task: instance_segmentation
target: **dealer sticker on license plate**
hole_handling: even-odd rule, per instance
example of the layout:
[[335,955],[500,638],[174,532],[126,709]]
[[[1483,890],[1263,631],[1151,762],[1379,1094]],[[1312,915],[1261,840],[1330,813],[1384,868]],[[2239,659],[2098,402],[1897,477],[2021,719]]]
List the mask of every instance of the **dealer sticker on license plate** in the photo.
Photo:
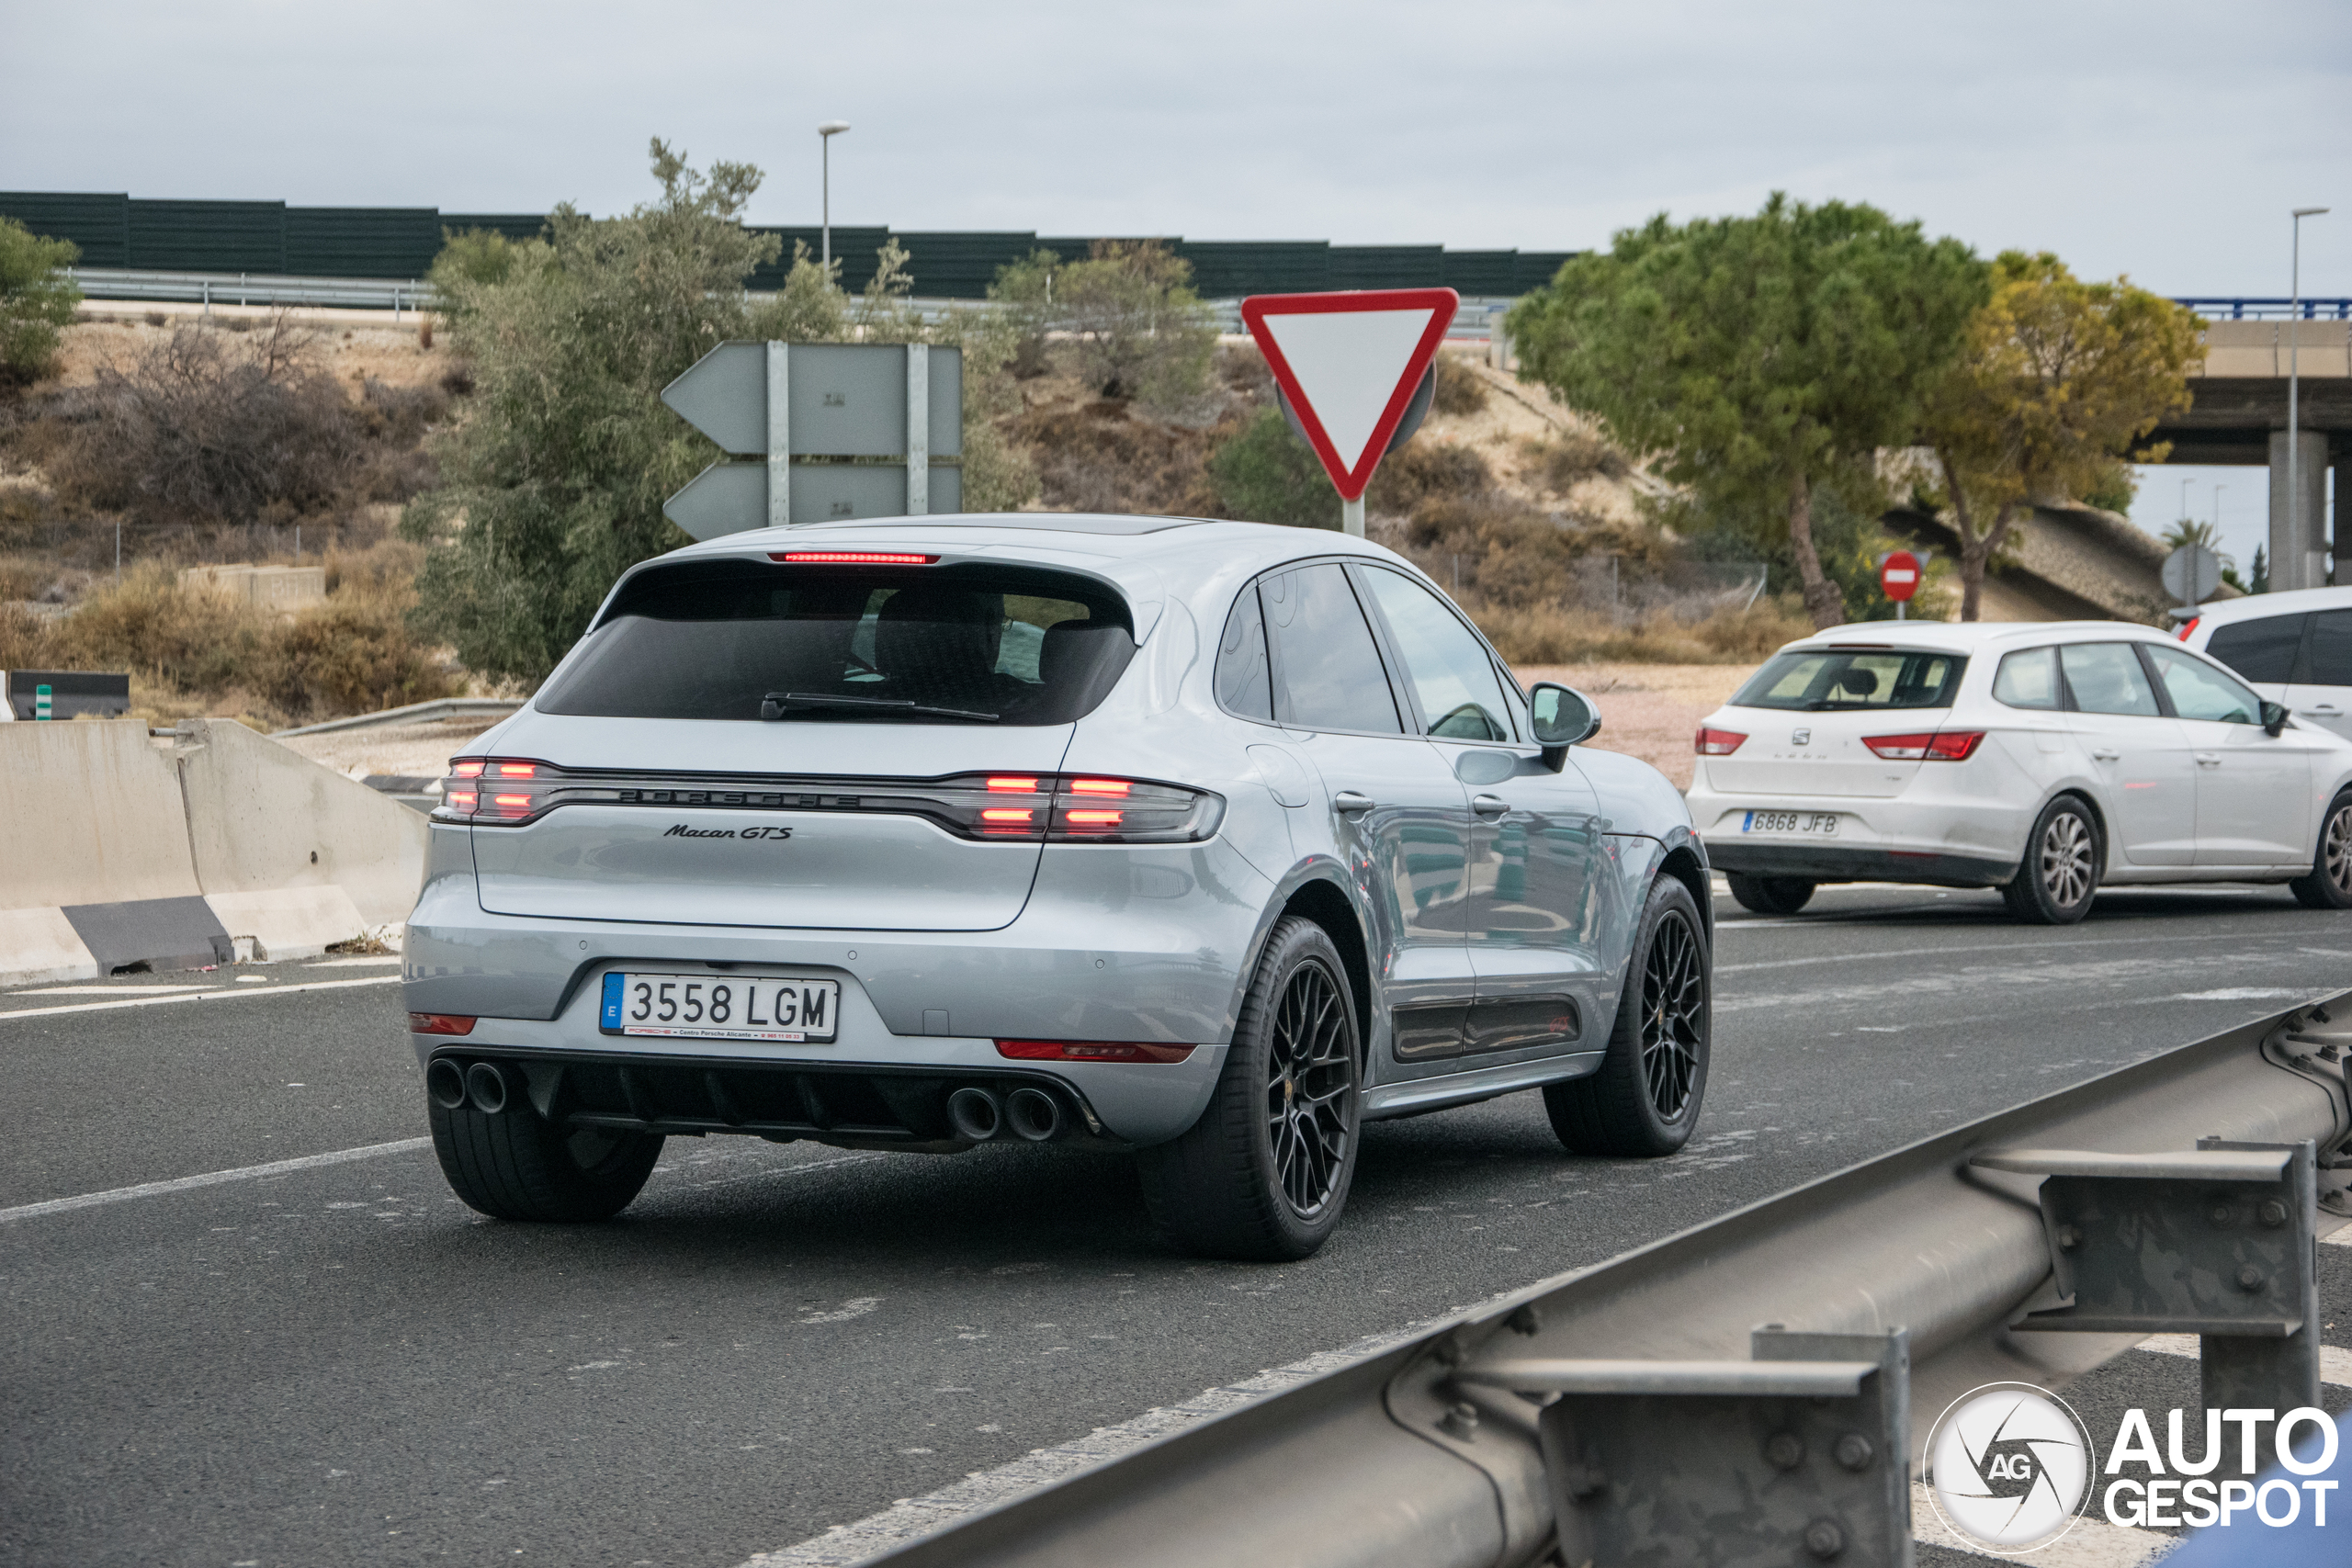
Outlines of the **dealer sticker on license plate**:
[[835,1039],[840,1000],[839,982],[764,976],[726,976],[615,972],[603,977],[601,1032],[626,1035],[724,1039],[794,1043],[826,1043]]
[[1838,814],[1765,811],[1747,811],[1741,830],[1745,833],[1804,833],[1828,836],[1837,834],[1838,824]]

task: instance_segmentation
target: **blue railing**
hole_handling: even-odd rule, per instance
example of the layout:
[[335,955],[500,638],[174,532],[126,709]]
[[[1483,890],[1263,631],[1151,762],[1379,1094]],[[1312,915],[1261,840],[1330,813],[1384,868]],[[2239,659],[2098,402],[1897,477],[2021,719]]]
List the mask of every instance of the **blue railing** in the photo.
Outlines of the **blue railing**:
[[[2245,298],[2177,298],[2174,301],[2208,319],[2243,320],[2255,319],[2288,319],[2298,314],[2298,302],[2287,297]],[[2352,320],[2352,299],[2305,299],[2300,300],[2300,316],[2306,320]]]

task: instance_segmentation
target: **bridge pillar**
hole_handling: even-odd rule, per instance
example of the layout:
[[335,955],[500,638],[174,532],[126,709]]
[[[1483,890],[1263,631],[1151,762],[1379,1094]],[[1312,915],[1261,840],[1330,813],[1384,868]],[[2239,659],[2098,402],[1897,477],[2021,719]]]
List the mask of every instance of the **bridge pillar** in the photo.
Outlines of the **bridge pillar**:
[[2296,512],[2289,509],[2289,440],[2285,430],[2271,432],[2269,450],[2269,581],[2274,592],[2326,586],[2325,488],[2330,458],[2328,434],[2307,429],[2300,433],[2295,465],[2301,492],[2301,538],[2289,532]]
[[2352,451],[2336,454],[2333,466],[2335,489],[2333,513],[2333,531],[2335,570],[2333,581],[2337,585],[2352,585]]

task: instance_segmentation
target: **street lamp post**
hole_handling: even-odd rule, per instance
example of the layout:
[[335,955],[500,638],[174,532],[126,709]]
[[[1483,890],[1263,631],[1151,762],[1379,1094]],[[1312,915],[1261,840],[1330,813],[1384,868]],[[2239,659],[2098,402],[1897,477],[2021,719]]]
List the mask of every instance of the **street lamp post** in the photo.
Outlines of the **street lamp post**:
[[853,129],[848,121],[830,120],[820,123],[817,129],[820,139],[822,176],[820,245],[820,261],[830,283],[830,141],[832,137]]
[[2306,570],[2313,586],[2323,585],[2326,574],[2323,552],[2308,547],[2301,522],[2299,461],[2299,371],[2298,357],[2300,316],[2300,223],[2305,217],[2324,214],[2330,209],[2320,206],[2292,209],[2292,257],[2290,265],[2290,399],[2288,441],[2288,464],[2287,535],[2296,549],[2312,563]]

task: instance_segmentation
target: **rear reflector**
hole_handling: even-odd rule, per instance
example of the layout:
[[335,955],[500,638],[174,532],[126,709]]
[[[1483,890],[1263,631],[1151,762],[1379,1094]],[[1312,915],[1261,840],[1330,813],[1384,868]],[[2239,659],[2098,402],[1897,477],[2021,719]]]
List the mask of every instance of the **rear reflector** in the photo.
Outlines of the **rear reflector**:
[[1192,1043],[1122,1043],[999,1039],[994,1043],[1001,1056],[1019,1060],[1069,1060],[1173,1064],[1185,1061],[1195,1048]]
[[938,555],[915,553],[845,550],[800,550],[771,553],[771,560],[790,564],[933,565],[939,558]]
[[409,1012],[409,1031],[413,1033],[434,1035],[465,1036],[469,1034],[478,1020],[472,1016],[422,1012]]
[[1864,738],[1863,743],[1879,757],[1889,760],[1966,761],[1984,739],[1984,732],[1939,732],[1905,734]]
[[1694,745],[1697,754],[1704,756],[1724,756],[1734,753],[1747,737],[1744,733],[1702,727],[1697,730]]

